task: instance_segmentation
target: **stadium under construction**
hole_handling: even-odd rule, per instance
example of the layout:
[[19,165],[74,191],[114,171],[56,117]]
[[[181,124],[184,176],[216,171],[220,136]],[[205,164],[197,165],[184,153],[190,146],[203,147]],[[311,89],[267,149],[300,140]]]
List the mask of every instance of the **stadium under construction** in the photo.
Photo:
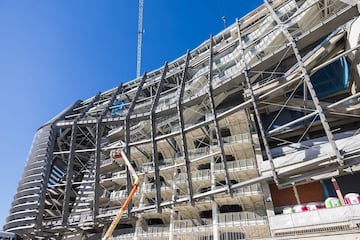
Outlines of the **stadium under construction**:
[[[194,239],[198,240],[273,239],[309,238],[314,239],[353,239],[360,234],[360,49],[360,3],[356,0],[279,0],[268,1],[192,50],[160,68],[83,101],[77,101],[39,128],[35,135],[25,167],[5,225],[4,230],[15,233],[23,239],[101,239],[130,193],[134,182],[129,170],[133,167],[140,181],[138,188],[110,239]],[[127,165],[123,158],[112,158],[112,153],[119,150],[124,152],[131,166]]]

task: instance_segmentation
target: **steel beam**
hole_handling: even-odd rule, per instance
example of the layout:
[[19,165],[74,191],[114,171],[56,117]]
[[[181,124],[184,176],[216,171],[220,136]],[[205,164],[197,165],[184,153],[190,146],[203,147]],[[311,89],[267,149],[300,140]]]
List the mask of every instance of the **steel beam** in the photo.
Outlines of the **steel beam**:
[[56,122],[61,119],[70,111],[79,105],[80,101],[78,100],[70,106],[64,111],[58,115],[42,127],[46,128],[47,125],[51,125],[48,127],[50,128],[49,133],[47,152],[46,158],[47,160],[46,166],[44,166],[42,187],[38,202],[39,203],[38,212],[36,219],[36,225],[41,232],[44,227],[43,223],[45,206],[46,195],[49,184],[49,180],[51,173],[53,169],[54,159],[54,155],[53,149],[54,151],[55,142],[58,136],[56,132],[57,128]]
[[142,90],[142,88],[147,78],[147,73],[145,72],[139,84],[136,92],[130,105],[129,106],[127,114],[125,118],[124,124],[125,132],[125,152],[129,160],[130,161],[131,161],[130,146],[129,147],[130,141],[130,118],[132,113],[134,109],[139,96]]
[[[312,177],[321,175],[322,174],[329,174],[326,176],[331,176],[331,172],[334,172],[338,170],[338,165],[337,163],[332,165],[322,166],[322,167],[307,171],[301,174],[297,173],[296,176],[292,176],[288,179],[284,179],[278,187],[281,189],[284,188],[289,187],[291,186],[293,182],[301,184],[304,183],[304,180],[315,180],[317,179],[312,179]],[[360,156],[356,156],[347,158],[344,164],[346,168],[351,168],[352,166],[360,164]],[[339,175],[334,173],[333,173],[335,175]]]
[[42,229],[43,218],[45,205],[45,201],[48,183],[53,163],[53,151],[55,143],[56,133],[56,127],[54,123],[52,123],[50,127],[50,132],[49,143],[50,143],[47,148],[47,155],[46,153],[47,162],[44,171],[44,175],[42,184],[42,188],[40,197],[38,201],[39,202],[38,213],[36,220],[36,224],[38,229]]
[[220,150],[220,158],[225,170],[225,179],[229,193],[231,193],[231,184],[228,169],[227,162],[225,157],[225,153],[223,144],[223,140],[221,135],[218,121],[217,117],[217,113],[215,107],[215,103],[212,84],[213,78],[213,54],[214,56],[213,49],[213,37],[211,34],[210,39],[210,46],[209,67],[209,75],[208,88],[207,90],[210,103],[210,107],[212,114],[213,118],[213,122],[217,140],[217,143]]
[[93,212],[93,220],[95,223],[96,219],[96,215],[97,216],[99,212],[100,192],[100,171],[101,151],[101,145],[100,147],[102,132],[103,132],[103,128],[100,121],[97,121],[96,126],[96,131],[95,135],[96,139],[95,146],[95,170],[94,189],[94,193]]
[[308,90],[313,101],[317,112],[318,112],[322,125],[327,137],[333,151],[334,157],[335,155],[340,166],[344,165],[343,161],[343,157],[340,152],[334,140],[334,138],[327,120],[315,91],[310,79],[310,75],[305,67],[303,59],[297,47],[295,40],[290,33],[285,25],[280,19],[277,15],[272,7],[267,0],[263,0],[266,6],[270,12],[273,18],[279,26],[281,30],[290,43],[297,61],[300,68],[304,77],[304,82]]
[[72,181],[74,170],[73,172],[73,167],[75,159],[75,155],[77,132],[78,128],[77,123],[93,105],[95,101],[97,101],[100,95],[100,93],[98,93],[81,113],[74,121],[73,123],[70,142],[70,152],[68,158],[67,166],[66,179],[65,191],[64,195],[62,213],[62,225],[67,227],[68,223],[67,223],[70,212],[69,213],[70,196],[72,188]]
[[[145,72],[139,84],[136,92],[129,106],[128,111],[126,115],[124,123],[125,133],[125,145],[124,152],[126,155],[129,161],[131,162],[131,150],[129,145],[130,141],[130,117],[135,107],[137,101],[139,97],[142,90],[142,88],[147,78],[147,73]],[[131,181],[131,177],[127,167],[126,165],[127,183],[127,193],[130,194],[131,189],[132,185]],[[130,202],[128,206],[127,212],[129,216],[131,210],[132,202]],[[138,150],[141,152],[139,148]]]
[[[247,100],[238,105],[222,113],[221,113],[217,116],[219,120],[223,119],[235,113],[240,110],[245,109],[249,105],[251,104],[251,100]],[[195,124],[184,129],[185,133],[190,132],[198,128],[200,128],[207,125],[213,121],[213,119],[211,118],[197,124]],[[176,131],[174,132],[156,137],[156,141],[157,141],[163,140],[169,137],[173,137],[180,134],[181,133]],[[142,140],[135,142],[130,143],[130,146],[134,146],[151,143],[151,138],[150,140],[146,139],[147,140]],[[112,148],[107,148],[110,149]]]
[[76,121],[74,121],[72,128],[70,143],[70,152],[68,158],[67,168],[66,177],[66,181],[64,197],[63,203],[62,214],[62,225],[67,226],[67,222],[69,215],[69,204],[71,191],[72,187],[73,167],[75,155],[76,142],[77,130],[78,126]]
[[[271,176],[261,176],[259,177],[254,178],[238,183],[232,185],[231,188],[233,190],[251,185],[263,182],[267,182],[274,178]],[[195,200],[200,199],[218,194],[224,193],[228,191],[226,186],[222,188],[218,188],[215,190],[208,191],[203,193],[195,194],[194,197]],[[137,208],[132,210],[132,212],[136,213],[137,212],[141,212],[153,209],[153,207],[151,206],[147,206],[145,207]],[[161,207],[167,207],[173,205],[173,201],[168,201],[160,204]],[[189,201],[188,200],[188,198],[180,198],[182,199],[177,199],[177,203],[181,203]]]
[[280,132],[284,129],[290,126],[303,121],[307,119],[312,117],[316,117],[318,114],[318,112],[316,111],[313,112],[308,114],[287,123],[282,125],[279,127],[272,130],[268,131],[268,135],[271,135]]
[[160,176],[157,146],[156,137],[156,115],[155,117],[156,109],[160,96],[161,91],[162,93],[163,86],[167,71],[168,67],[168,63],[166,61],[163,71],[162,75],[153,100],[152,103],[150,112],[151,132],[152,154],[153,159],[154,163],[155,175],[156,199],[156,206],[158,213],[161,213],[161,209],[160,205],[161,201],[161,189]]
[[112,95],[110,100],[108,104],[104,110],[98,118],[97,117],[95,136],[95,169],[94,190],[94,196],[93,215],[93,219],[94,223],[96,220],[96,216],[97,216],[99,212],[100,196],[100,172],[101,150],[101,139],[103,132],[104,129],[102,125],[102,119],[106,116],[114,102],[117,96],[123,88],[123,86],[121,82],[120,84],[117,88]]
[[188,181],[188,186],[189,200],[192,206],[193,205],[194,205],[193,195],[192,176],[191,177],[190,163],[187,145],[187,141],[186,136],[184,129],[185,128],[183,112],[184,110],[182,103],[185,88],[185,84],[187,79],[187,73],[189,64],[190,56],[190,52],[188,49],[186,56],[185,68],[184,69],[180,85],[179,86],[178,93],[177,112],[178,110],[179,124],[180,134],[182,142],[184,158],[186,170]]
[[248,72],[248,69],[246,61],[244,58],[245,54],[244,53],[244,48],[242,42],[240,26],[238,19],[237,22],[239,40],[239,44],[241,49],[241,60],[242,64],[244,67],[243,73],[245,77],[247,85],[247,87],[250,92],[250,96],[253,107],[258,124],[259,129],[262,139],[265,150],[268,160],[270,163],[270,165],[273,177],[277,185],[278,183],[278,176],[274,165],[272,156],[268,142],[266,136],[262,123],[261,119],[260,114],[257,107],[256,100],[252,87]]

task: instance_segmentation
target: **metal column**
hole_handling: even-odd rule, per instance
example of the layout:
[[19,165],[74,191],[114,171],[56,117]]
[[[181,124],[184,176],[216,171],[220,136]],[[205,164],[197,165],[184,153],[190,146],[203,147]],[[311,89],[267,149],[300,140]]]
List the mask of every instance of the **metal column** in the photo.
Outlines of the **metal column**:
[[[228,170],[227,162],[225,156],[222,136],[221,136],[217,117],[217,113],[215,107],[215,100],[214,100],[212,83],[213,77],[213,37],[211,34],[210,39],[210,46],[209,67],[209,73],[208,90],[208,94],[210,102],[210,105],[212,113],[215,132],[216,133],[217,143],[220,150],[220,155],[221,161],[224,167],[225,173],[225,179],[229,193],[231,193],[231,184],[229,175]],[[212,142],[209,143],[212,144]]]
[[125,133],[125,147],[124,151],[130,161],[131,161],[130,146],[129,147],[130,139],[130,118],[137,101],[140,94],[143,86],[147,78],[147,73],[145,72],[137,88],[137,90],[134,97],[133,98],[130,105],[129,106],[128,111],[126,115],[124,123]]
[[158,212],[161,213],[161,209],[160,205],[161,201],[161,192],[160,179],[159,166],[158,155],[156,139],[156,115],[155,117],[156,109],[160,96],[161,91],[162,93],[163,85],[166,76],[168,65],[166,61],[163,71],[162,76],[157,89],[156,93],[152,102],[151,110],[150,114],[151,128],[151,133],[152,151],[152,155],[154,163],[155,173],[156,198],[156,207]]
[[103,119],[109,111],[110,108],[113,104],[115,100],[117,95],[119,94],[122,89],[122,83],[121,83],[114,92],[107,106],[98,118],[96,124],[96,131],[95,135],[96,139],[95,145],[95,169],[94,190],[94,195],[93,216],[93,220],[95,223],[96,219],[97,214],[98,216],[99,210],[100,188],[100,166],[101,152],[101,148],[100,144],[101,142],[101,138],[104,129],[102,125],[102,121]]
[[304,62],[297,47],[294,39],[289,32],[287,28],[282,22],[273,9],[267,0],[263,0],[265,4],[269,10],[273,18],[277,23],[284,34],[290,43],[300,68],[304,77],[304,83],[308,89],[315,106],[317,113],[319,114],[320,120],[329,142],[340,166],[343,166],[343,158],[338,149],[333,136],[325,115],[310,79],[310,75],[304,65]]
[[[212,214],[213,234],[213,239],[215,240],[219,240],[219,233],[218,214],[218,208],[217,203],[214,198],[214,194],[210,195],[211,203]],[[211,178],[211,191],[215,191],[216,189],[215,167],[215,157],[213,156],[212,155],[210,164]],[[212,133],[210,130],[210,141],[212,141]],[[229,186],[230,185],[226,186],[229,187]]]
[[41,194],[39,200],[38,199],[39,204],[39,208],[38,214],[36,220],[36,224],[38,229],[42,229],[42,224],[44,211],[46,194],[47,190],[47,186],[49,181],[49,177],[51,172],[51,170],[53,163],[53,151],[55,143],[56,133],[55,135],[56,127],[54,123],[52,123],[50,127],[50,132],[49,143],[50,143],[47,148],[47,163],[44,170],[44,174],[43,178]]
[[[145,72],[139,84],[136,92],[129,106],[128,111],[126,115],[124,123],[125,133],[125,145],[124,152],[126,155],[129,161],[131,162],[131,155],[129,143],[130,143],[130,118],[137,101],[147,77],[146,72]],[[131,186],[132,186],[130,174],[128,170],[126,171],[127,175],[127,183],[128,195],[130,192]],[[128,214],[130,214],[131,206],[131,201],[128,206]]]
[[98,100],[100,93],[98,93],[88,105],[74,121],[73,123],[71,135],[70,146],[69,154],[68,159],[66,177],[66,181],[64,197],[63,203],[62,214],[62,222],[63,226],[67,226],[67,223],[70,212],[69,213],[70,196],[72,188],[73,168],[74,161],[75,159],[76,141],[78,127],[77,124],[78,122],[93,105],[94,102]]
[[261,119],[260,114],[257,107],[256,101],[252,87],[250,79],[248,73],[248,69],[246,61],[244,58],[244,50],[241,37],[241,33],[240,24],[238,20],[237,19],[238,34],[239,40],[239,44],[241,48],[241,62],[244,68],[243,73],[245,77],[247,85],[247,87],[250,92],[251,101],[254,109],[260,132],[263,142],[268,160],[269,160],[272,172],[273,178],[277,185],[278,183],[278,176],[275,170],[275,168],[272,157],[270,149],[262,123]]
[[77,121],[75,120],[72,127],[71,137],[70,144],[70,152],[68,158],[67,168],[66,177],[66,183],[64,196],[62,214],[62,224],[67,227],[67,222],[69,214],[69,203],[72,185],[73,167],[74,160],[75,154],[76,137],[77,133]]
[[190,57],[190,51],[188,50],[186,55],[186,59],[185,66],[182,77],[178,92],[178,99],[177,108],[179,119],[179,125],[180,133],[182,141],[183,151],[186,170],[188,181],[188,187],[189,199],[192,205],[194,204],[193,197],[193,190],[191,173],[190,166],[189,156],[188,152],[186,135],[184,129],[185,128],[183,112],[184,111],[182,103],[184,93],[186,78],[187,80],[187,73]]
[[94,193],[93,212],[93,221],[95,222],[97,216],[99,212],[99,208],[100,190],[100,174],[101,146],[100,147],[101,140],[101,136],[103,132],[103,129],[101,125],[101,116],[99,121],[99,119],[98,118],[96,125],[96,130],[95,137],[96,135],[95,148],[95,170],[94,189]]
[[174,218],[175,212],[173,208],[171,210],[170,217],[169,232],[169,240],[174,240]]

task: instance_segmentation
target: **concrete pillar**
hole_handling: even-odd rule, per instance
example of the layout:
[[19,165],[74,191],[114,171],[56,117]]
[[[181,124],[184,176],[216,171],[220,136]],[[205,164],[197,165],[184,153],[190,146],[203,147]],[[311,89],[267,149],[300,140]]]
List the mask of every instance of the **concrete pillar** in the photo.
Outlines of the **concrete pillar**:
[[148,182],[148,179],[146,175],[144,175],[143,180],[143,182],[141,186],[141,189],[139,190],[141,195],[139,202],[139,206],[141,207],[144,206],[144,191],[143,191]]
[[[213,231],[213,239],[215,240],[219,240],[219,235],[218,216],[218,208],[217,204],[214,199],[214,196],[211,196],[212,213]],[[215,156],[211,157],[210,167],[211,175],[211,190],[215,190],[216,188],[215,169]],[[213,136],[212,132],[210,132],[210,142],[212,142],[212,136]],[[212,152],[211,145],[210,147],[210,153]]]
[[138,233],[140,229],[141,227],[142,229],[144,219],[140,216],[136,222],[135,225],[135,227],[134,240],[140,240],[139,235],[138,237]]
[[301,204],[300,198],[296,187],[295,183],[292,183],[294,195],[296,199],[297,203],[297,204]]
[[169,240],[174,240],[174,228],[175,212],[173,208],[171,210],[170,220],[169,233]]
[[275,215],[274,208],[273,204],[270,190],[269,185],[268,183],[264,182],[262,182],[261,185],[264,198],[265,207],[266,211],[268,217],[273,216]]
[[219,234],[218,217],[218,208],[217,204],[214,200],[213,198],[212,200],[212,211],[213,227],[213,239],[215,240],[219,240]]
[[[171,210],[170,219],[169,236],[169,240],[173,240],[174,238],[174,226],[175,214],[176,214],[174,209],[173,208],[176,201],[177,196],[176,187],[177,168],[178,167],[174,167],[173,175],[172,190],[172,200],[173,204]],[[174,160],[173,165],[176,165],[176,163]]]

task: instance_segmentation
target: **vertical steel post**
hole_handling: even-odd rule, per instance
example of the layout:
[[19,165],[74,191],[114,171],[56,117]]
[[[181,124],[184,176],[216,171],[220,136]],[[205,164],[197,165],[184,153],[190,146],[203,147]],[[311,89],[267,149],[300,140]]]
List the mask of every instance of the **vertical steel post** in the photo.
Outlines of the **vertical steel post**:
[[96,130],[95,134],[96,138],[95,145],[95,172],[94,187],[94,191],[93,212],[93,219],[94,223],[96,220],[96,216],[97,216],[99,212],[100,188],[100,175],[101,147],[100,145],[101,141],[101,137],[103,130],[102,126],[101,125],[101,117],[96,123]]
[[39,198],[39,211],[36,220],[36,224],[38,229],[42,229],[42,226],[44,211],[46,194],[47,190],[47,186],[48,184],[52,166],[53,164],[53,151],[55,143],[56,133],[56,127],[54,123],[52,123],[50,127],[49,146],[48,144],[46,159],[47,157],[47,162],[44,171],[41,194]]
[[115,100],[117,95],[118,95],[123,88],[122,87],[122,83],[120,83],[120,84],[114,92],[111,97],[110,101],[97,119],[96,125],[95,136],[95,168],[94,189],[94,194],[93,215],[93,222],[97,221],[96,220],[96,216],[97,216],[99,212],[100,188],[100,168],[101,162],[100,164],[101,158],[101,139],[103,132],[104,128],[102,125],[102,121],[103,119],[109,111]]
[[304,62],[297,47],[296,43],[294,39],[288,30],[288,29],[283,23],[277,15],[272,7],[267,0],[264,0],[264,2],[271,14],[273,18],[277,23],[287,39],[290,43],[300,68],[304,77],[304,82],[308,89],[311,97],[313,101],[317,112],[318,112],[322,125],[333,151],[334,157],[335,155],[340,166],[343,166],[343,157],[340,153],[334,140],[334,138],[327,120],[325,115],[310,79],[310,75],[305,67]]
[[163,86],[167,71],[168,65],[166,61],[163,71],[162,76],[157,89],[156,93],[152,102],[151,110],[150,112],[151,132],[152,152],[153,162],[154,160],[155,176],[156,198],[156,207],[158,212],[161,213],[161,209],[160,205],[161,201],[161,185],[160,181],[159,164],[157,147],[156,136],[156,115],[155,117],[156,109],[160,96],[161,91],[162,93]]
[[[219,240],[219,233],[218,214],[218,208],[217,203],[214,198],[214,195],[210,195],[211,203],[212,214],[213,232],[213,236],[214,240]],[[212,156],[211,158],[210,167],[211,177],[210,175],[211,185],[211,191],[215,191],[216,189],[215,167],[215,156]],[[213,139],[213,135],[211,129],[209,133],[210,137],[210,143]]]
[[[129,106],[125,119],[124,123],[125,133],[125,145],[124,152],[127,157],[131,163],[131,152],[129,144],[130,144],[130,121],[131,115],[135,107],[137,101],[139,97],[142,90],[142,88],[147,78],[147,73],[145,72],[139,84],[136,92]],[[130,193],[131,185],[132,187],[130,175],[128,170],[128,168],[126,172],[127,174],[127,184],[128,194]],[[130,202],[128,209],[128,215],[130,212],[131,204]]]
[[182,77],[180,85],[178,91],[178,99],[177,108],[179,120],[179,126],[182,143],[182,149],[183,151],[186,170],[188,181],[188,186],[189,200],[192,205],[194,204],[193,197],[193,190],[191,173],[189,156],[188,152],[186,135],[184,130],[185,126],[183,112],[184,111],[182,103],[185,87],[185,85],[187,77],[187,73],[190,57],[190,51],[187,51],[186,58],[185,66]]
[[69,203],[71,191],[72,186],[73,168],[75,153],[76,144],[77,126],[77,121],[75,120],[72,127],[71,137],[70,144],[70,150],[68,158],[67,168],[66,177],[66,181],[64,197],[63,203],[62,214],[62,224],[67,227],[67,222],[69,215]]
[[135,107],[137,101],[139,97],[142,90],[142,88],[147,78],[147,73],[145,72],[137,88],[137,90],[134,97],[133,98],[127,112],[124,123],[125,133],[125,146],[124,151],[130,161],[131,161],[130,146],[129,147],[130,139],[130,121],[131,115]]
[[98,93],[81,113],[78,117],[76,117],[73,123],[72,128],[69,153],[67,166],[66,179],[65,190],[62,209],[62,222],[63,226],[67,226],[68,218],[70,213],[69,209],[70,199],[70,195],[72,190],[73,172],[73,167],[75,159],[76,142],[78,126],[78,122],[93,105],[95,101],[99,100],[100,93]]
[[254,111],[258,124],[259,129],[262,139],[267,157],[270,164],[271,169],[274,180],[278,185],[278,177],[273,161],[272,155],[270,149],[262,123],[261,119],[260,114],[257,107],[256,100],[252,87],[250,79],[248,72],[249,72],[246,61],[244,51],[244,49],[241,37],[241,33],[240,24],[238,20],[237,21],[238,33],[239,41],[239,45],[241,49],[241,62],[244,68],[243,72],[247,85],[247,87],[250,93],[250,96]]
[[297,204],[301,204],[300,198],[298,193],[297,188],[295,183],[292,183],[293,190],[294,194]]
[[[220,150],[220,158],[225,170],[225,179],[227,186],[228,191],[231,195],[231,184],[229,175],[228,170],[227,162],[225,157],[225,153],[223,144],[223,140],[221,135],[218,121],[217,117],[217,113],[215,107],[215,102],[213,94],[213,86],[212,88],[213,74],[213,37],[211,34],[210,39],[210,46],[209,67],[209,73],[208,90],[208,94],[210,102],[210,106],[213,118],[213,122],[216,136],[217,140],[217,144]],[[212,142],[209,143],[212,144]]]

